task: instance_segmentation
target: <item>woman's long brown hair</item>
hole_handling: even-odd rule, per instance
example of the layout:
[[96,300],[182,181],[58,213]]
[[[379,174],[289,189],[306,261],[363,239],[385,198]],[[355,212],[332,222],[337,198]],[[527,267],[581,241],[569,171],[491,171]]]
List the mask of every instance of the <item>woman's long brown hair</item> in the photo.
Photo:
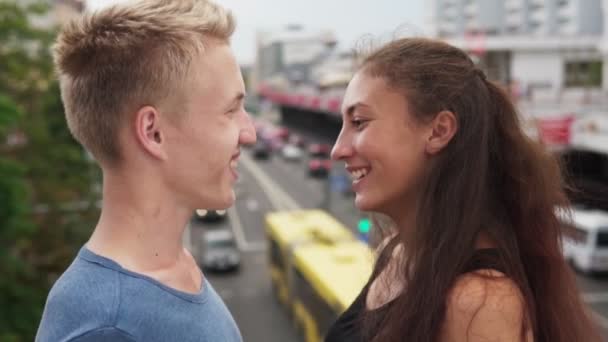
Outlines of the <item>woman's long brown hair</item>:
[[[447,147],[432,161],[419,202],[414,233],[403,242],[407,249],[407,260],[402,260],[400,268],[407,291],[397,298],[380,325],[379,333],[367,337],[371,340],[386,342],[398,341],[437,342],[445,316],[447,296],[457,277],[465,272],[467,264],[473,255],[477,238],[481,231],[489,235],[499,250],[501,270],[517,285],[523,296],[525,307],[522,341],[526,330],[532,331],[536,341],[547,342],[599,341],[598,334],[585,307],[580,300],[573,274],[564,260],[561,250],[560,224],[554,209],[568,204],[558,163],[550,153],[526,136],[521,127],[516,109],[505,92],[500,87],[488,80],[463,51],[440,41],[418,38],[407,38],[388,43],[362,60],[361,70],[369,75],[385,79],[389,86],[402,92],[415,119],[422,122],[431,119],[442,110],[452,111],[458,119],[458,131]],[[385,248],[376,265],[374,276],[386,265],[396,243],[391,243]],[[373,310],[364,317],[365,331],[374,331]]]

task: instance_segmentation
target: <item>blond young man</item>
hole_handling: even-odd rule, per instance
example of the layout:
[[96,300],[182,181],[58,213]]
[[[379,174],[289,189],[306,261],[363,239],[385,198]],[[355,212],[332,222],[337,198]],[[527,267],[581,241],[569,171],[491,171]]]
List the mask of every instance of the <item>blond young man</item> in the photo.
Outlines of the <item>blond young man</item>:
[[97,160],[103,172],[103,206],[100,219],[91,237],[67,270],[54,285],[48,297],[36,341],[241,341],[240,333],[231,315],[213,288],[206,280],[192,256],[182,245],[182,233],[195,208],[224,209],[234,204],[233,185],[237,177],[236,166],[241,145],[254,143],[256,138],[252,122],[243,107],[244,85],[239,67],[231,51],[229,40],[235,25],[231,13],[207,0],[147,0],[125,5],[118,5],[87,16],[67,26],[58,37],[54,53],[68,125],[73,135]]

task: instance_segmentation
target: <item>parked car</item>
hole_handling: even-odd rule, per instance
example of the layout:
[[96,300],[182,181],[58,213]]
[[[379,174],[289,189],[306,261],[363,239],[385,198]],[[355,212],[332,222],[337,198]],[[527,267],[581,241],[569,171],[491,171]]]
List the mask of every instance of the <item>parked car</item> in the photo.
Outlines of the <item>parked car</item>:
[[253,148],[253,154],[254,158],[259,159],[268,159],[270,156],[272,151],[272,147],[270,143],[264,140],[260,139],[255,144]]
[[286,143],[285,144],[285,140],[283,140],[283,138],[276,136],[274,136],[267,141],[270,146],[270,150],[280,152],[280,151]]
[[315,177],[328,177],[331,167],[331,161],[328,159],[314,158],[309,161],[308,166],[308,172],[310,176]]
[[213,210],[197,209],[195,212],[195,217],[200,220],[203,221],[208,222],[212,222],[224,220],[226,216],[226,210]]
[[289,138],[289,142],[294,145],[301,148],[305,148],[306,146],[306,141],[302,136],[295,134],[291,134]]
[[275,132],[275,136],[285,141],[289,138],[290,134],[290,132],[288,128],[284,127],[278,127]]
[[331,147],[329,144],[317,143],[312,143],[311,145],[310,143],[308,150],[309,154],[311,157],[320,158],[329,158],[330,153],[331,151]]
[[297,161],[301,160],[302,156],[302,150],[297,146],[293,144],[289,143],[284,145],[281,151],[281,154],[284,159],[290,161]]
[[573,207],[570,212],[562,210],[558,210],[557,215],[561,222],[563,252],[565,257],[575,269],[583,273],[608,272],[608,212],[596,208],[578,207]]
[[241,259],[240,250],[239,252],[233,233],[227,228],[222,229],[207,229],[202,236],[202,240],[201,253],[199,262],[204,270],[213,271],[232,271],[236,270],[240,267]]

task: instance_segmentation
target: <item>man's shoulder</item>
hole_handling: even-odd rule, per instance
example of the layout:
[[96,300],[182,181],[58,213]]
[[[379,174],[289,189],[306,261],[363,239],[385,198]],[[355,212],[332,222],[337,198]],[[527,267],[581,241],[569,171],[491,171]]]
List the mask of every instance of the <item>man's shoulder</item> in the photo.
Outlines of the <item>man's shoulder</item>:
[[[62,334],[74,335],[103,326],[111,326],[114,322],[118,313],[120,290],[119,273],[115,271],[94,263],[89,262],[77,257],[70,266],[59,278],[54,284],[48,295],[38,333],[39,337],[46,336],[54,336],[68,339],[72,337]],[[47,339],[41,338],[41,340],[53,340],[54,338]]]
[[[102,303],[105,305],[113,302],[117,299],[119,282],[119,272],[85,260],[77,258],[63,274],[58,279],[53,286],[49,294],[48,301],[59,301],[66,303],[76,300],[81,304],[91,303],[97,306]],[[109,302],[108,299],[114,299]]]

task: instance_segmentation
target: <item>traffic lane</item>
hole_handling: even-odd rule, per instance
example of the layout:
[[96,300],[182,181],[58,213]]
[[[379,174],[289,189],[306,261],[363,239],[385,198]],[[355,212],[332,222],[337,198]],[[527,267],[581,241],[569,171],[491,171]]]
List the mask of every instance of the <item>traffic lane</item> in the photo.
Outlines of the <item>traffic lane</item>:
[[230,222],[233,230],[242,229],[246,242],[246,246],[252,246],[251,250],[242,252],[242,264],[239,274],[224,277],[215,276],[216,283],[226,290],[220,293],[239,325],[245,341],[298,341],[298,334],[284,309],[280,306],[272,290],[264,225],[264,217],[267,212],[275,210],[266,193],[250,171],[242,163],[239,167],[239,181],[235,206],[236,214],[239,221],[240,229],[235,222]]
[[322,205],[324,193],[324,180],[309,177],[307,173],[307,159],[305,156],[302,160],[289,162],[280,157],[280,151],[275,151],[268,160],[256,160],[258,165],[274,182],[294,199],[301,208],[316,208]]
[[[264,206],[264,194],[260,191],[247,191],[237,199],[236,207],[238,218],[242,223],[245,232],[251,231],[258,232],[253,241],[245,237],[247,246],[258,246],[251,251],[241,251],[241,264],[239,270],[235,272],[218,273],[205,270],[205,275],[228,307],[240,329],[244,341],[297,341],[298,337],[297,333],[285,311],[279,306],[271,290],[270,275],[267,262],[267,250],[258,244],[263,238],[263,224],[260,214],[254,214],[244,203],[253,197]],[[206,223],[199,220],[192,220],[190,231],[191,236],[190,241],[194,255],[201,255],[203,234],[206,229],[234,229],[230,216],[224,220],[212,223]],[[249,176],[242,186],[248,190],[252,182]]]
[[236,199],[235,207],[239,217],[244,236],[248,244],[253,245],[260,245],[266,242],[264,223],[264,217],[266,213],[275,210],[259,183],[255,179],[248,169],[239,165],[238,171],[239,175],[239,186]]
[[[357,234],[357,224],[360,218],[364,217],[365,213],[360,212],[354,205],[354,196],[345,195],[342,191],[337,191],[337,189],[331,189],[327,193],[326,180],[322,179],[317,182],[319,187],[311,189],[315,191],[318,195],[312,195],[317,197],[318,206],[329,205],[329,211]],[[314,130],[305,129],[290,123],[284,124],[292,133],[304,138],[307,146],[312,143],[328,144],[332,148],[335,142],[335,137],[330,137],[327,133],[318,127]],[[350,187],[351,182],[350,177],[345,168],[345,162],[341,161],[332,161],[331,175],[342,178],[341,182],[346,181],[346,186]],[[304,153],[305,157],[301,162],[296,164],[301,169],[292,174],[288,172],[287,177],[291,178],[304,175],[298,179],[306,178],[307,162],[307,147],[304,147]],[[326,193],[330,194],[328,203],[324,202],[323,199]],[[301,196],[292,193],[293,197],[307,197],[306,193]],[[284,183],[291,184],[289,180]]]
[[[326,178],[315,178],[308,175],[307,168],[307,163],[308,157],[304,157],[299,161],[287,161],[280,157],[277,153],[269,160],[262,160],[258,161],[258,165],[282,188],[303,208],[325,208],[353,231],[356,233],[356,228],[357,222],[363,215],[354,207],[354,197],[346,195],[335,188],[333,190],[329,183],[331,178],[335,176],[342,178],[341,182],[345,182],[349,188],[351,181],[345,170],[343,162],[334,162],[332,165],[331,175]],[[329,195],[329,200],[325,197]]]
[[207,273],[208,278],[228,307],[240,329],[244,341],[264,341],[275,342],[298,341],[297,332],[287,314],[277,301],[272,290],[265,252],[245,252],[242,256],[242,262],[240,270],[234,273]]

